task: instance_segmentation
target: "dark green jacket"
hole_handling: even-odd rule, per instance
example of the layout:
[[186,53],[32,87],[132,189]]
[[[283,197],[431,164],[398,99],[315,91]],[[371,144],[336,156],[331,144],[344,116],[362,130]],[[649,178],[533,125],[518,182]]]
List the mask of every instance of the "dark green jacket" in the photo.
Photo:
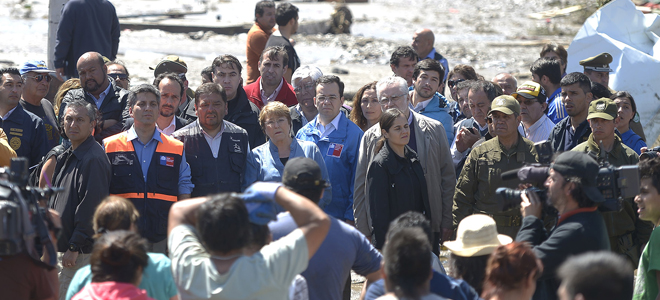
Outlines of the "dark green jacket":
[[[515,180],[505,181],[501,180],[501,174],[506,171],[515,169],[529,163],[537,163],[538,157],[533,143],[519,134],[517,144],[507,151],[503,149],[498,137],[488,140],[470,152],[463,169],[458,179],[454,196],[453,213],[453,223],[455,228],[462,219],[475,213],[491,214],[498,224],[498,232],[515,237],[521,222],[520,211],[517,207],[506,211],[501,210],[501,198],[495,194],[496,189],[500,187],[517,188],[519,182]],[[514,224],[510,224],[508,220],[512,220]]]

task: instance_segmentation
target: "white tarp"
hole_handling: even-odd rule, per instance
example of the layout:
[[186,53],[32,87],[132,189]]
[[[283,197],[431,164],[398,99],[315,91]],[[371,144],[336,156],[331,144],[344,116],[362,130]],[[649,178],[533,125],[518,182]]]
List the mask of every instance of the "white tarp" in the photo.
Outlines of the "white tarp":
[[649,146],[653,145],[660,132],[660,17],[656,14],[644,14],[636,9],[631,0],[614,0],[599,10],[586,20],[583,26],[574,38],[568,50],[568,61],[567,72],[582,72],[583,68],[579,64],[580,60],[605,52],[612,55],[613,61],[609,66],[615,71],[610,74],[609,86],[613,89],[619,91],[627,91],[634,97]]

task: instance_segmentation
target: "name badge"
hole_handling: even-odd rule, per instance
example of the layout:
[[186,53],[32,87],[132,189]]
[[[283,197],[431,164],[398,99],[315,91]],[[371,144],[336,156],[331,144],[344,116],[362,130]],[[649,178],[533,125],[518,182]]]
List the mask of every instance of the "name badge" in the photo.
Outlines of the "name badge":
[[174,158],[172,157],[161,155],[160,158],[160,165],[171,167],[174,167]]
[[339,158],[341,155],[344,145],[335,143],[331,143],[329,147],[327,152],[327,156],[330,156]]

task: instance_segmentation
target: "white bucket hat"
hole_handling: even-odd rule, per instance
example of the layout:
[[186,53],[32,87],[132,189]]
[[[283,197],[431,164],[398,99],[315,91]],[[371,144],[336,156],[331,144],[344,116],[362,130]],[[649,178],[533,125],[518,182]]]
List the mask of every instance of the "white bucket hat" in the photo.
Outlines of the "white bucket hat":
[[457,239],[454,241],[448,241],[443,244],[455,255],[463,257],[470,257],[491,254],[498,246],[508,244],[512,242],[512,238],[502,234],[498,234],[495,221],[489,216],[481,214],[474,214],[465,218],[459,223],[457,233]]

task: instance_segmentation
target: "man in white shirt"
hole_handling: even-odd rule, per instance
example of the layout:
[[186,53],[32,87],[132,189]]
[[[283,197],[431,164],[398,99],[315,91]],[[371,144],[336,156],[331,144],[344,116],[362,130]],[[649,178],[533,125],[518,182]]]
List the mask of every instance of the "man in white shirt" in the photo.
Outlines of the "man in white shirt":
[[[277,183],[258,183],[250,187],[243,195],[225,193],[210,197],[199,198],[175,203],[170,211],[168,229],[169,236],[168,243],[172,260],[172,271],[181,299],[287,299],[289,285],[295,276],[306,269],[310,257],[314,255],[326,237],[330,226],[330,219],[319,207],[309,200],[291,191]],[[249,241],[250,231],[249,214],[257,212],[267,220],[276,217],[274,201],[289,212],[299,227],[283,238],[264,247],[256,254],[249,256],[243,254]]]
[[544,112],[548,105],[546,102],[547,97],[544,89],[540,84],[533,81],[527,81],[522,84],[512,96],[516,98],[520,104],[522,120],[518,128],[519,133],[535,143],[547,140],[555,125]]
[[183,81],[174,73],[163,73],[158,75],[154,81],[154,86],[156,86],[161,94],[161,100],[159,109],[159,113],[156,124],[158,130],[166,135],[172,135],[173,132],[183,127],[187,124],[187,121],[175,115],[178,106],[184,96],[185,89]]

